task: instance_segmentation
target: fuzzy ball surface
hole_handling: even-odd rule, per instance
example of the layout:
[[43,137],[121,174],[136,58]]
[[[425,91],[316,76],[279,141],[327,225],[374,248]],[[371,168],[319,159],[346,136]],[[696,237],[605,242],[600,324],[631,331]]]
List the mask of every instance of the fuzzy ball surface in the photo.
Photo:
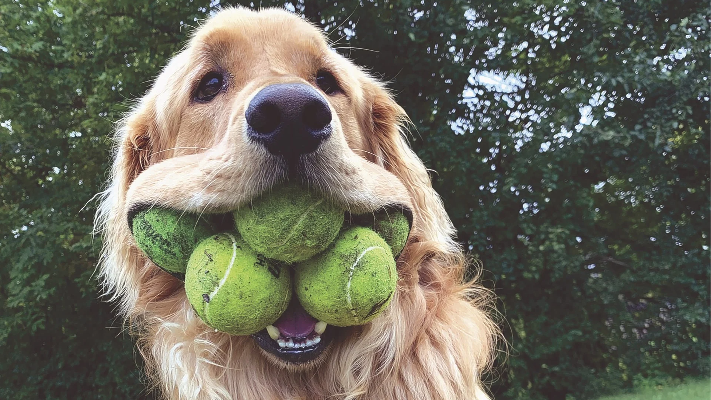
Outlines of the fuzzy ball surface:
[[292,293],[290,272],[285,265],[264,258],[256,253],[235,233],[222,233],[210,237],[199,243],[189,260],[185,278],[185,288],[188,299],[196,312],[205,323],[214,329],[234,335],[249,335],[257,332],[276,321],[286,309],[290,301]]
[[178,276],[184,275],[188,261],[197,243],[214,233],[212,227],[206,220],[195,215],[180,211],[170,209],[153,207],[136,214],[132,221],[132,232],[137,245],[148,257],[152,262],[169,273]]
[[373,230],[363,227],[353,227],[342,232],[331,247],[322,253],[297,265],[295,273],[295,291],[301,304],[310,315],[329,324],[342,327],[365,324],[373,319],[386,308],[393,296],[397,283],[397,271],[393,255],[387,243]]
[[393,255],[398,256],[405,246],[410,232],[410,226],[408,220],[402,212],[395,210],[383,210],[375,213],[372,225],[372,229],[382,237],[388,244],[391,248]]
[[242,208],[234,213],[236,225],[244,240],[258,253],[270,258],[289,263],[305,260],[323,251],[334,239],[342,226],[344,218],[344,211],[320,196],[315,192],[296,185],[288,185],[276,188],[256,199],[249,205]]

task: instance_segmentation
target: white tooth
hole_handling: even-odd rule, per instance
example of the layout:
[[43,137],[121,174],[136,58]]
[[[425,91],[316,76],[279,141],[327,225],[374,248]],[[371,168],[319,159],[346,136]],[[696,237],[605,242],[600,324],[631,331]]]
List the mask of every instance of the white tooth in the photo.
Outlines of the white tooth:
[[314,330],[318,335],[322,334],[325,330],[327,326],[327,324],[326,323],[322,321],[318,321],[315,325]]
[[309,347],[307,346],[311,346],[315,343],[310,339],[307,339],[305,343],[306,346]]
[[320,336],[316,336],[313,340],[313,343],[316,344],[320,343],[321,340]]
[[285,341],[281,339],[278,339],[277,341],[278,345],[282,348],[284,348],[286,345]]
[[268,325],[266,328],[267,331],[269,335],[273,340],[277,340],[279,338],[280,334],[280,333],[279,329],[272,325]]
[[292,340],[290,339],[286,342],[286,346],[290,348],[294,348],[295,345],[294,344]]
[[296,344],[296,347],[299,348],[303,348],[304,346],[304,344],[300,342]]

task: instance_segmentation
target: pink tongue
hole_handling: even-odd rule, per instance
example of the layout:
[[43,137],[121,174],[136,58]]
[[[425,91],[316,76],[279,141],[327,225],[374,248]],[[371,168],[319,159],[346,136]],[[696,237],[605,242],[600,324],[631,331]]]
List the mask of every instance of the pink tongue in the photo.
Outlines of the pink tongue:
[[273,325],[278,328],[281,334],[286,337],[291,337],[300,338],[307,337],[314,329],[317,320],[309,315],[295,298],[293,298],[287,309],[277,321]]

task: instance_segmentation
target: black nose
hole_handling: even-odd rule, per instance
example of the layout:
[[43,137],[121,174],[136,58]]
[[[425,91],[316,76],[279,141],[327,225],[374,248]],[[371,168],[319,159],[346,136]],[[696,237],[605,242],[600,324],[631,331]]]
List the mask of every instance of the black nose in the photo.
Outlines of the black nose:
[[250,139],[265,146],[267,150],[273,154],[287,156],[296,156],[310,153],[316,150],[321,143],[331,135],[331,129],[330,124],[332,117],[330,109],[324,98],[312,87],[306,84],[276,84],[265,87],[255,95],[249,104],[245,114],[247,125],[247,134]]

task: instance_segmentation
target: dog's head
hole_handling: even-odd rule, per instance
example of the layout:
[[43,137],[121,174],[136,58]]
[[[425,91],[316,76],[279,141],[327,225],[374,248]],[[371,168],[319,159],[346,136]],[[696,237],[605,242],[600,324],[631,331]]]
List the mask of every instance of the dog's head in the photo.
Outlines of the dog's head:
[[[172,321],[191,321],[192,331],[180,334],[193,339],[209,334],[211,342],[242,346],[241,353],[271,360],[272,364],[300,369],[310,368],[361,340],[361,352],[385,351],[384,357],[398,357],[392,345],[398,332],[413,324],[423,324],[428,303],[455,286],[461,275],[461,259],[455,260],[456,268],[425,262],[432,258],[461,257],[451,237],[454,231],[432,186],[424,166],[406,144],[400,129],[407,116],[381,84],[330,48],[322,33],[304,20],[281,10],[251,11],[244,9],[228,9],[217,14],[198,29],[185,49],[172,59],[119,129],[112,181],[99,214],[105,229],[106,250],[101,272],[108,290],[120,300],[125,315],[143,320],[149,336],[160,335]],[[408,211],[412,225],[409,242],[398,261],[399,286],[389,309],[367,326],[331,330],[332,339],[304,350],[297,357],[263,333],[250,338],[229,339],[206,328],[191,313],[181,282],[156,267],[133,246],[127,220],[138,208],[155,205],[197,213],[220,213],[238,209],[260,194],[287,181],[310,187],[351,213],[368,213],[394,206]],[[408,320],[404,310],[419,315]],[[367,331],[377,331],[377,336],[368,337]]]

